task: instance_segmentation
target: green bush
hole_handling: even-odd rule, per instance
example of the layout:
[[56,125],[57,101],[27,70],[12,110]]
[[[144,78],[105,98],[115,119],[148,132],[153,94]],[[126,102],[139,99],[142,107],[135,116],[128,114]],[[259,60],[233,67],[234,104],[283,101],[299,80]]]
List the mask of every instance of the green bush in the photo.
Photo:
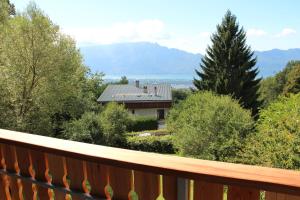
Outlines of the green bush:
[[242,149],[246,136],[253,130],[253,120],[250,111],[243,109],[236,100],[234,100],[228,96],[222,96],[216,95],[210,92],[199,92],[189,96],[185,101],[184,101],[175,106],[170,112],[167,119],[167,127],[172,134],[174,134],[174,144],[181,155],[194,157],[204,159],[234,162],[238,152]]
[[174,154],[175,152],[172,141],[172,136],[170,135],[167,135],[163,136],[135,136],[127,137],[127,148],[134,150],[137,150],[149,152],[154,152],[161,153]]
[[255,164],[273,167],[292,169],[300,169],[300,93],[289,97],[280,97],[277,101],[272,103],[265,109],[260,111],[260,117],[257,126],[257,133],[248,138],[246,147],[244,148],[242,157],[245,162],[249,164]]
[[129,122],[127,127],[127,131],[132,132],[136,132],[146,130],[154,130],[158,129],[158,122],[156,118],[150,117],[132,117]]
[[103,132],[102,127],[100,121],[100,117],[99,115],[94,113],[95,112],[85,112],[80,119],[70,121],[70,122],[65,123],[64,128],[65,126],[64,134],[64,138],[76,141],[90,143],[98,144],[102,144],[104,143]]

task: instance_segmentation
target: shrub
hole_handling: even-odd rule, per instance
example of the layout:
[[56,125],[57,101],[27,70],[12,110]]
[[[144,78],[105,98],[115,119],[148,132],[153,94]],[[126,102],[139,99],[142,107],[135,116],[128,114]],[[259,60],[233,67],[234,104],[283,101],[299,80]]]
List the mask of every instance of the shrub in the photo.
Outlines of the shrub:
[[85,112],[80,119],[74,120],[69,122],[65,124],[64,137],[67,139],[83,142],[90,143],[99,144],[103,144],[104,142],[102,128],[99,115],[96,114],[92,112]]
[[277,101],[272,103],[265,109],[260,111],[260,117],[257,126],[257,133],[251,136],[248,140],[242,156],[245,162],[251,164],[256,164],[274,167],[293,169],[300,169],[300,97],[300,93],[289,97],[280,97]]
[[234,100],[228,96],[222,96],[216,95],[210,92],[198,92],[188,97],[187,99],[176,106],[170,112],[167,119],[167,127],[170,132],[174,134],[174,144],[178,149],[180,154],[194,157],[204,159],[223,161],[235,161],[237,154],[243,146],[244,141],[247,135],[252,131],[253,125],[253,120],[250,111],[243,109],[236,100]]
[[167,135],[163,136],[132,136],[127,138],[127,146],[129,149],[150,152],[165,153],[170,154],[174,154],[175,152],[174,147],[173,149],[172,136],[170,135]]
[[146,130],[156,130],[158,127],[158,122],[156,118],[150,117],[132,117],[129,122],[128,124],[127,131],[132,132],[134,132]]
[[126,127],[129,121],[129,116],[128,112],[123,105],[120,105],[114,102],[113,102],[106,105],[104,110],[101,114],[101,118],[100,118],[103,129],[103,133],[106,141],[105,145],[114,146],[122,147],[126,142],[125,134],[126,130]]

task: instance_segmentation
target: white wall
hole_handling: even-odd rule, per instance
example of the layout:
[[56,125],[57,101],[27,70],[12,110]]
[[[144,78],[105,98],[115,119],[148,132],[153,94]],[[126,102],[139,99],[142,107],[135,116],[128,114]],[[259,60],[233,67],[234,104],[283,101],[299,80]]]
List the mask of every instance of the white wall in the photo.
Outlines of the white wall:
[[[165,111],[165,119],[169,110],[169,108],[150,108],[148,109],[134,109],[135,113],[134,116],[146,116],[153,117],[157,118],[157,110],[162,109],[166,110]],[[132,109],[129,109],[129,113],[132,114]]]

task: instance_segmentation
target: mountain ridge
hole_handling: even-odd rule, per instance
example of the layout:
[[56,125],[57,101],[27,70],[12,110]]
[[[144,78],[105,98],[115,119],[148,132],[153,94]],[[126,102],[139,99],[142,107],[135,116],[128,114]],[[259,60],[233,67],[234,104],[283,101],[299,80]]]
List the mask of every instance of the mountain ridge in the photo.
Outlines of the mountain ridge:
[[[81,47],[80,50],[84,58],[85,64],[90,67],[93,72],[103,72],[110,75],[118,74],[119,75],[133,75],[168,74],[181,75],[179,74],[191,75],[191,79],[195,74],[195,69],[199,69],[200,62],[203,55],[187,52],[179,49],[162,46],[156,43],[144,42],[137,42],[133,43],[121,43],[101,45],[97,45]],[[257,63],[260,73],[259,75],[265,77],[272,75],[283,69],[288,61],[293,60],[300,60],[300,47],[286,50],[275,49],[264,51],[255,51],[255,56],[257,56]]]

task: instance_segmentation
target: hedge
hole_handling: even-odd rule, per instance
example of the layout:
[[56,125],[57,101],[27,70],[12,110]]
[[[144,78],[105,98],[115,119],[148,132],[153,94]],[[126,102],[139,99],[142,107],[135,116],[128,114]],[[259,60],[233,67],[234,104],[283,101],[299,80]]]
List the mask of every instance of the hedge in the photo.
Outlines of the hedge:
[[167,135],[163,136],[135,136],[127,137],[127,148],[134,150],[137,150],[149,152],[155,152],[159,153],[174,154],[175,152],[175,150],[173,146],[172,140],[172,136],[170,135]]
[[158,129],[158,122],[156,118],[148,117],[132,117],[130,121],[127,126],[127,131],[130,132],[136,132],[146,130],[154,130]]

